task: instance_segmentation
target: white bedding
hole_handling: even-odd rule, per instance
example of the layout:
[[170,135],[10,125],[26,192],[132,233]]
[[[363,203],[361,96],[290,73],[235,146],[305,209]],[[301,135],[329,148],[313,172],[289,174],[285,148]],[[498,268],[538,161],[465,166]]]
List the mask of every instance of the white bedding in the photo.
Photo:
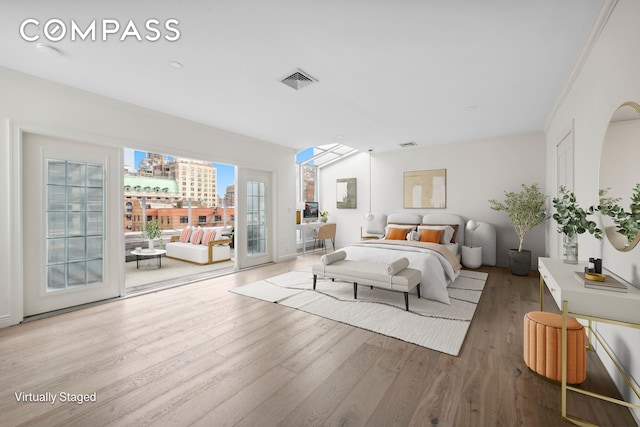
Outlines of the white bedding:
[[425,248],[400,246],[396,246],[387,243],[381,244],[369,242],[365,243],[355,243],[347,246],[343,249],[347,254],[347,259],[387,264],[401,257],[406,257],[409,261],[409,267],[421,271],[422,277],[420,288],[422,297],[448,304],[451,304],[447,290],[448,285],[454,281],[459,274],[445,257],[436,251]]

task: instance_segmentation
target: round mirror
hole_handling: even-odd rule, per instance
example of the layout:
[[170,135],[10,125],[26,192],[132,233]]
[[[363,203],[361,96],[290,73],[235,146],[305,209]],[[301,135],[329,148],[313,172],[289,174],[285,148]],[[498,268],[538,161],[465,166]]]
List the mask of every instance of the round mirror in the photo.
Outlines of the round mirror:
[[599,176],[601,217],[605,235],[614,248],[621,251],[629,251],[637,244],[640,239],[639,227],[640,223],[640,166],[638,162],[640,158],[640,105],[634,102],[625,102],[613,114],[606,132],[602,147]]

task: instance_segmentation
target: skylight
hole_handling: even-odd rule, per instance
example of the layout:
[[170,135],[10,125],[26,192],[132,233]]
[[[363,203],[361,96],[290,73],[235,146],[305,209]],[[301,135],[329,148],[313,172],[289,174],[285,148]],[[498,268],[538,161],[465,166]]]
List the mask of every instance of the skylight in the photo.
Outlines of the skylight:
[[334,144],[330,144],[318,146],[310,147],[301,151],[296,154],[296,162],[301,165],[313,165],[320,168],[327,165],[335,162],[359,151],[358,150],[343,144],[336,143]]

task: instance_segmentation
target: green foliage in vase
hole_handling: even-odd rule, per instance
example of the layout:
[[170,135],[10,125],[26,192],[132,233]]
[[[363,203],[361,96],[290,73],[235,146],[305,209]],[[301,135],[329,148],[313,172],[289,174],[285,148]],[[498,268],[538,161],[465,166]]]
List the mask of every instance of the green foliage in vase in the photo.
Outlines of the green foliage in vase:
[[159,225],[157,220],[150,220],[152,221],[147,221],[145,225],[145,232],[146,236],[150,239],[154,239],[159,237],[162,235],[162,231]]
[[518,251],[522,252],[523,243],[527,232],[547,219],[548,215],[545,206],[547,196],[542,193],[536,183],[529,186],[522,184],[522,190],[519,192],[505,192],[505,198],[504,202],[500,202],[494,199],[489,200],[491,209],[498,211],[504,211],[509,217],[519,238],[519,246]]
[[582,234],[588,232],[598,239],[602,239],[602,231],[597,226],[596,222],[589,220],[587,216],[592,215],[596,209],[592,206],[585,210],[578,205],[575,194],[567,189],[564,185],[559,188],[560,197],[553,198],[553,205],[556,211],[553,215],[553,219],[557,221],[558,225],[558,232],[569,236],[573,236],[577,234]]

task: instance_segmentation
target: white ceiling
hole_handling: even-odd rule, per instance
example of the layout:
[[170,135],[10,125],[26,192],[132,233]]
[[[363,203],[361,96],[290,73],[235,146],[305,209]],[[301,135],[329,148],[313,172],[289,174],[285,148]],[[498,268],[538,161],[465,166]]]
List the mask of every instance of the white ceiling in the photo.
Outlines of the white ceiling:
[[[603,0],[396,0],[332,0],[318,1],[296,0],[197,0],[178,2],[173,0],[105,1],[38,0],[30,1],[0,0],[0,65],[169,114],[295,148],[339,142],[361,149],[390,150],[409,140],[426,145],[542,130],[599,11]],[[98,41],[45,40],[42,28],[49,19],[59,18],[70,28],[72,19],[83,29],[93,20],[116,19],[124,27],[131,18],[143,37],[150,34],[143,25],[147,19],[177,19],[180,38],[176,42],[119,40],[122,31],[101,42],[102,30],[97,30]],[[27,18],[39,19],[41,27],[28,26],[28,34],[41,34],[40,42],[54,47],[63,55],[49,56],[19,36],[19,25]],[[317,83],[297,91],[279,82],[299,68],[319,79]],[[170,68],[169,61],[179,61],[185,68]]]

